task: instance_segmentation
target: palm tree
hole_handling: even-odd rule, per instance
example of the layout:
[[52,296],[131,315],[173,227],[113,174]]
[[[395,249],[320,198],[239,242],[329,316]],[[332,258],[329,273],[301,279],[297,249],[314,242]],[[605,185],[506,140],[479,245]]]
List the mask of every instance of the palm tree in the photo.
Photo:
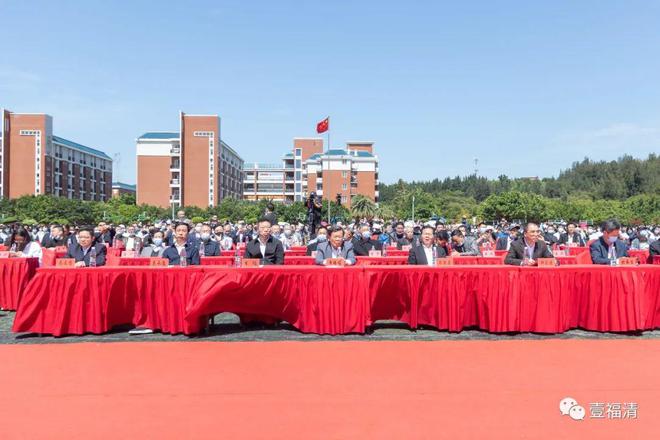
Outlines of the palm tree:
[[363,218],[370,220],[375,216],[377,212],[377,208],[375,202],[368,198],[362,195],[357,195],[353,197],[351,205],[351,213],[354,218],[358,221]]

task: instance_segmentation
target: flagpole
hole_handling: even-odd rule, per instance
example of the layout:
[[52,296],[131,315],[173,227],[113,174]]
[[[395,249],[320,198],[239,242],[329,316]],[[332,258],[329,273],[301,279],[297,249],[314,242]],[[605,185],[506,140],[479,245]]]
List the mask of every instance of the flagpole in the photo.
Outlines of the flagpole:
[[[327,199],[328,203],[328,224],[331,225],[331,209],[330,207],[331,199],[329,195],[325,195]],[[327,118],[328,122],[327,139],[327,149],[329,152],[330,148],[330,140],[329,119],[329,115]],[[328,164],[328,181],[327,183],[328,193],[330,189],[329,181],[330,173],[330,167],[331,161],[329,161]],[[325,185],[326,181],[325,183],[324,181],[324,187]]]

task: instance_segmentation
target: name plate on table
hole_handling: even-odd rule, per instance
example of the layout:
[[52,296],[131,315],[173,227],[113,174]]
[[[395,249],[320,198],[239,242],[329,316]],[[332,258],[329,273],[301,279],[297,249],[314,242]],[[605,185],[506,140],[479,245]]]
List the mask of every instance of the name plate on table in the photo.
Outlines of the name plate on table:
[[454,265],[454,262],[453,258],[452,258],[446,257],[448,258],[437,258],[435,264],[436,262],[436,266],[449,266]]
[[413,247],[410,245],[404,245],[403,247],[402,245],[402,250],[405,251],[411,251],[409,250]]
[[638,264],[638,260],[637,257],[621,257],[618,262],[618,264],[622,266],[625,265],[636,265]]
[[260,263],[260,260],[258,259],[243,259],[242,262],[242,267],[259,267]]
[[169,264],[169,260],[165,258],[154,257],[149,259],[149,266],[166,266]]
[[565,244],[570,248],[571,247],[579,247],[579,243],[574,242],[573,243],[569,243]]
[[557,262],[555,258],[537,258],[537,263],[539,267],[553,267],[557,265]]
[[67,247],[65,246],[58,246],[54,248],[55,252],[67,252]]
[[122,251],[121,253],[121,257],[124,258],[134,258],[137,256],[135,250],[129,250],[125,251]]
[[567,250],[563,249],[556,249],[558,250],[553,250],[552,252],[555,257],[564,257],[569,256],[569,252]]
[[376,250],[370,250],[369,253],[369,257],[381,257],[382,255],[382,251]]
[[58,258],[56,261],[56,267],[74,267],[75,265],[75,259],[71,258]]
[[482,252],[482,256],[485,257],[496,257],[496,254],[494,250],[485,250]]
[[10,256],[10,252],[6,251],[1,251],[0,254],[0,258],[9,258]]
[[328,266],[337,266],[341,267],[345,266],[345,260],[342,258],[329,258],[325,260],[325,265]]

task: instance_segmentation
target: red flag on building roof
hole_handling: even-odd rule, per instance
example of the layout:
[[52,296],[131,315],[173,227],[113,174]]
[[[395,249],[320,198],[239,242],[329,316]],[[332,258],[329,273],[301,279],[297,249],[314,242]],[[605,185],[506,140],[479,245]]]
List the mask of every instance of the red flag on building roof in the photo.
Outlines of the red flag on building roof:
[[329,117],[325,119],[317,124],[317,132],[318,134],[326,132],[329,128]]

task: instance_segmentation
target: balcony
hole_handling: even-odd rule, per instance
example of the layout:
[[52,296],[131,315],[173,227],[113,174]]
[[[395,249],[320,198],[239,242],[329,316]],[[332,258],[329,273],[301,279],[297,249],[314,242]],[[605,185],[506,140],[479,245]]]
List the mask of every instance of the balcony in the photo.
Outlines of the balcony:
[[180,155],[180,147],[172,147],[170,150],[170,154],[173,155],[177,156]]
[[180,170],[180,163],[176,162],[175,163],[171,163],[170,167],[170,171],[173,172],[179,172]]
[[172,187],[176,186],[176,187],[180,186],[180,182],[179,179],[171,179],[170,183],[170,187]]

